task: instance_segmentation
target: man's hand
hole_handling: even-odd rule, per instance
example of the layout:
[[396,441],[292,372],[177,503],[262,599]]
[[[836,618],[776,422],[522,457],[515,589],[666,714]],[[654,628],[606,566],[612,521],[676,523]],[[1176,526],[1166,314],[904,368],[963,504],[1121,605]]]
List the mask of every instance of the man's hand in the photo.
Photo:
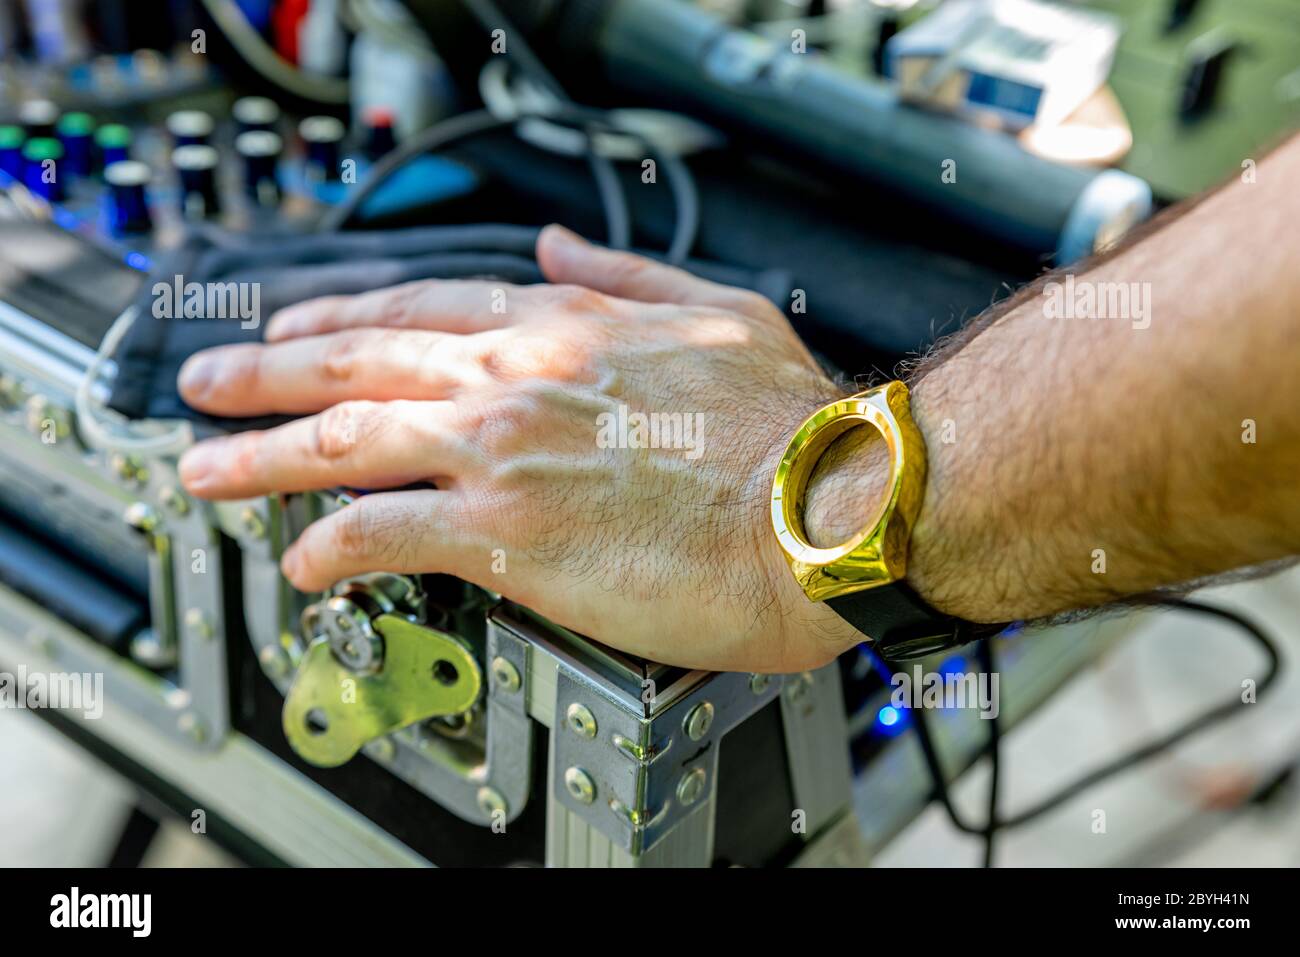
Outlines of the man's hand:
[[[427,281],[357,296],[316,299],[273,317],[264,344],[223,347],[191,357],[180,374],[181,393],[192,406],[217,415],[311,414],[282,427],[204,442],[183,456],[179,469],[185,488],[201,498],[226,499],[336,487],[386,489],[424,481],[437,489],[375,492],[310,526],[283,558],[283,574],[302,591],[320,591],[346,576],[369,571],[449,573],[503,594],[566,626],[631,653],[684,666],[732,670],[793,671],[821,665],[861,638],[832,612],[804,597],[785,564],[770,527],[769,498],[776,463],[793,431],[809,412],[838,395],[775,306],[757,294],[714,284],[636,256],[600,249],[555,226],[538,239],[538,260],[551,285],[523,287],[488,281]],[[662,448],[638,447],[657,432]]]
[[[285,575],[306,591],[364,571],[445,572],[488,587],[614,647],[683,666],[779,672],[817,666],[861,638],[827,608],[803,598],[769,527],[769,494],[777,460],[797,425],[836,394],[777,309],[757,295],[712,284],[634,256],[604,251],[552,227],[539,239],[538,260],[552,286],[512,287],[490,282],[432,282],[294,306],[271,321],[268,344],[230,347],[193,357],[182,371],[181,392],[192,405],[218,414],[317,413],[282,428],[202,444],[181,460],[181,479],[196,496],[230,498],[342,486],[377,489],[431,481],[437,490],[374,493],[310,527],[284,558]],[[976,621],[1031,620],[1300,554],[1300,376],[1300,242],[1293,227],[1300,136],[1258,165],[1259,176],[1230,184],[1141,241],[1081,269],[1075,287],[1091,295],[1070,317],[1048,304],[1052,283],[1027,287],[933,359],[912,391],[912,413],[928,444],[925,500],[911,539],[906,578],[939,611]],[[845,541],[866,522],[887,482],[883,445],[859,428],[828,449],[810,481],[803,524],[814,545]],[[647,449],[638,428],[682,440]]]

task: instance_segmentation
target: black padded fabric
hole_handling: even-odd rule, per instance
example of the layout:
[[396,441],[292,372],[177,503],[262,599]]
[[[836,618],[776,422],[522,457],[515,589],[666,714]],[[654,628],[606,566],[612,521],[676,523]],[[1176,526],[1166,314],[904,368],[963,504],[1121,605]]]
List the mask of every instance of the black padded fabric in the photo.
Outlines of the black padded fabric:
[[[317,296],[358,293],[414,280],[434,278],[492,278],[520,285],[543,282],[533,254],[538,230],[533,227],[487,224],[426,227],[395,231],[325,234],[236,235],[209,226],[192,230],[179,248],[157,261],[137,301],[138,318],[115,354],[119,371],[109,405],[130,418],[188,419],[202,426],[199,431],[239,431],[270,426],[284,419],[273,417],[237,419],[207,417],[186,405],[176,390],[176,376],[185,358],[206,347],[262,339],[266,320],[279,308]],[[185,283],[260,283],[260,326],[245,329],[237,319],[203,318],[156,318],[153,311],[155,284],[174,284],[177,276]],[[791,279],[781,270],[752,271],[710,262],[692,262],[686,268],[705,278],[759,292],[778,304],[790,301]]]

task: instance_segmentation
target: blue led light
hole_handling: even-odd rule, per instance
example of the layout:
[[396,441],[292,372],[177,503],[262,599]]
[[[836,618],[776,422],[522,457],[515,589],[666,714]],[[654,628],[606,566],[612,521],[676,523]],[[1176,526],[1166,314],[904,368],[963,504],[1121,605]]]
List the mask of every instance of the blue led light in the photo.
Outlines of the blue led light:
[[872,726],[873,734],[883,738],[892,738],[905,733],[912,723],[907,708],[902,708],[887,704],[878,709]]
[[142,271],[148,271],[151,267],[151,263],[148,257],[139,252],[131,252],[126,255],[125,260],[126,264],[132,268]]
[[62,228],[69,231],[75,231],[81,227],[81,220],[73,213],[64,208],[58,207],[54,207],[52,211],[52,218],[54,222]]
[[962,655],[953,655],[942,662],[939,667],[939,672],[944,675],[961,675],[966,673],[969,669],[967,660]]

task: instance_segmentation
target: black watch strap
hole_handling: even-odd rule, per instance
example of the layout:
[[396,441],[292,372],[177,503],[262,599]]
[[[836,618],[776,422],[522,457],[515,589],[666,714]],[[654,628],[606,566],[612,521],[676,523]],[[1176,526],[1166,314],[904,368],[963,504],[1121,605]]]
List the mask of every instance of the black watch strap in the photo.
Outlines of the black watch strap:
[[873,648],[884,658],[894,661],[916,658],[997,634],[1006,629],[1010,623],[976,623],[942,614],[927,603],[903,580],[828,599],[826,604],[872,641]]

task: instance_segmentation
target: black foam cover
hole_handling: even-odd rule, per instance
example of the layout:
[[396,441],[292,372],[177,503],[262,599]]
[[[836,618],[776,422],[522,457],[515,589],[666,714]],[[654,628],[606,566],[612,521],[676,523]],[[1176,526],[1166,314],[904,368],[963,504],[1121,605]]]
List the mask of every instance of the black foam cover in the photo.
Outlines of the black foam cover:
[[[484,224],[426,227],[406,230],[328,234],[242,235],[207,227],[192,230],[181,247],[157,262],[136,303],[139,316],[114,356],[119,370],[108,405],[130,418],[188,419],[217,431],[237,431],[266,427],[285,420],[282,416],[239,419],[209,417],[187,406],[177,391],[176,378],[183,361],[199,350],[219,345],[261,340],[266,320],[279,308],[318,296],[358,293],[414,280],[489,277],[520,285],[543,282],[533,254],[538,228]],[[178,276],[183,283],[259,283],[260,324],[248,329],[236,318],[162,318],[154,316],[155,284],[174,285]],[[695,260],[686,267],[704,278],[754,290],[779,303],[789,299],[790,277],[778,270],[750,270]]]

